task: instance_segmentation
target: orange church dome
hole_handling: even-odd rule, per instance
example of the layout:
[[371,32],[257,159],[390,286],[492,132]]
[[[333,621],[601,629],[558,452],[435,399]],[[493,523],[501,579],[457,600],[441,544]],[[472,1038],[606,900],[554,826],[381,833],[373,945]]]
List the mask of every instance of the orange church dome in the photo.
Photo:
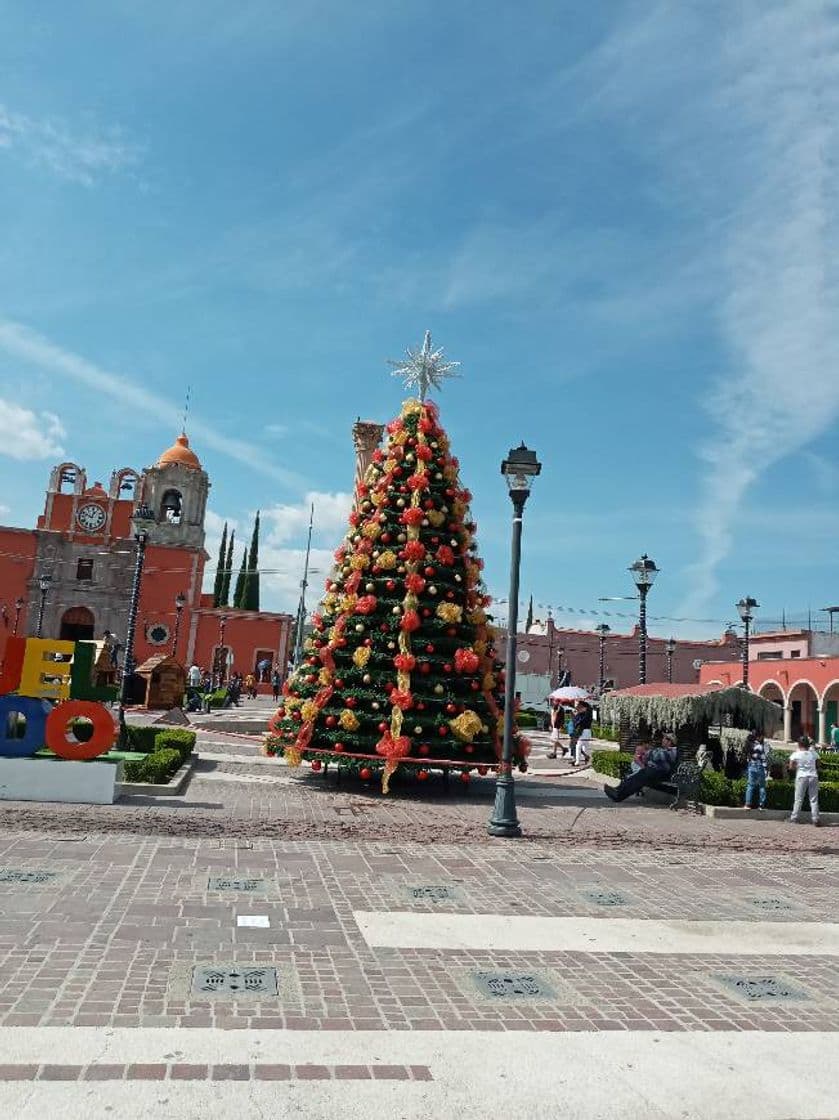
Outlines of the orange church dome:
[[188,437],[183,432],[177,439],[174,445],[163,453],[158,460],[158,466],[179,465],[189,469],[201,470],[201,464],[195,453],[190,449]]

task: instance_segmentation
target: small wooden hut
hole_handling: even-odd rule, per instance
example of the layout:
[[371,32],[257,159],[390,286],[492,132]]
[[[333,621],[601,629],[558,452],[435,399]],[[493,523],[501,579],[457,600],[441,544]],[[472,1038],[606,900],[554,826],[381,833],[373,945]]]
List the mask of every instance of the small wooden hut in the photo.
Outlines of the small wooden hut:
[[692,753],[700,743],[705,743],[719,730],[727,727],[759,731],[772,737],[782,721],[782,712],[777,705],[740,686],[728,687],[716,685],[652,683],[619,690],[606,694],[600,702],[600,723],[620,730],[622,748],[631,747],[633,741],[660,731],[670,731],[676,734],[679,744],[688,753]]
[[145,694],[143,702],[145,707],[154,710],[168,710],[182,706],[186,688],[186,670],[174,657],[166,655],[157,655],[150,658],[138,667],[135,675],[145,683]]

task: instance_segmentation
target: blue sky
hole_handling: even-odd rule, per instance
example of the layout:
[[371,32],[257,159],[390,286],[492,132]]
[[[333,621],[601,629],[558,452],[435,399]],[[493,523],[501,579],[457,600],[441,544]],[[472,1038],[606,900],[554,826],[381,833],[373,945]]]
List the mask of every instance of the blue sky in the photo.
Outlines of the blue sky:
[[599,596],[631,593],[627,564],[646,550],[662,568],[650,613],[719,623],[655,621],[654,633],[718,633],[740,595],[755,595],[768,618],[836,601],[839,379],[839,144],[839,23],[827,3],[572,3],[523,1],[517,4],[239,0],[124,0],[31,4],[0,0],[0,513],[7,524],[33,524],[52,463],[65,455],[105,480],[113,467],[146,465],[177,435],[187,384],[193,388],[189,435],[211,474],[210,551],[225,517],[247,534],[256,507],[265,513],[265,603],[293,606],[310,499],[317,505],[316,566],[324,564],[340,536],[354,466],[349,431],[356,416],[388,420],[402,399],[385,363],[430,330],[464,372],[441,396],[442,415],[471,490],[491,591],[506,596],[509,514],[498,462],[523,438],[545,464],[527,512],[522,590],[540,602],[581,608],[567,623],[595,622]]

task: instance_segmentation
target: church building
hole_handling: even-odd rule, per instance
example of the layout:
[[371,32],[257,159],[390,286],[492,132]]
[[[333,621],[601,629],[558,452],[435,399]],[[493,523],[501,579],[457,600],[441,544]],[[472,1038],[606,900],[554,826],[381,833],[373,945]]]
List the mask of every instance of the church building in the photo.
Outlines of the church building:
[[211,595],[201,594],[208,555],[204,547],[209,477],[184,434],[142,473],[126,466],[113,472],[106,490],[98,480],[89,486],[85,469],[71,461],[56,466],[51,473],[43,511],[34,529],[0,526],[0,661],[9,634],[77,640],[100,638],[107,629],[124,643],[137,546],[131,519],[137,507],[146,506],[155,517],[147,526],[145,561],[140,591],[134,655],[136,665],[156,654],[173,654],[187,667],[194,663],[211,670],[246,674],[267,661],[285,669],[293,640],[293,619],[289,614],[213,607]]

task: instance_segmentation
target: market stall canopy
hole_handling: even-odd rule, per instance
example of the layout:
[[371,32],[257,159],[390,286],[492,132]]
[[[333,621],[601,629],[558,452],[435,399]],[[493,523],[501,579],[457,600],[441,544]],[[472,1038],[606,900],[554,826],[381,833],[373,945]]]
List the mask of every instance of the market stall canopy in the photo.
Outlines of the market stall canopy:
[[635,730],[644,727],[650,730],[675,730],[690,726],[730,726],[760,731],[771,735],[781,723],[782,713],[777,705],[740,686],[730,687],[714,685],[652,683],[614,691],[604,696],[600,703],[600,719],[603,724]]

